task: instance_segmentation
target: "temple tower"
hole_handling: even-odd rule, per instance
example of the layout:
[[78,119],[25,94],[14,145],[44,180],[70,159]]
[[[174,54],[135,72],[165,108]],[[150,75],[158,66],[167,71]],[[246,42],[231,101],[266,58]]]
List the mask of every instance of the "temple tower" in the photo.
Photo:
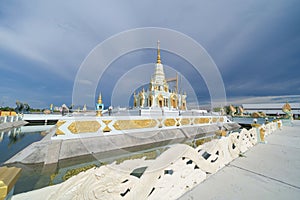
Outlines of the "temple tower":
[[167,109],[179,109],[186,110],[186,94],[182,95],[177,94],[178,91],[170,91],[169,86],[165,77],[164,68],[161,60],[160,49],[160,43],[158,40],[157,45],[157,58],[155,66],[154,73],[151,78],[149,85],[149,90],[145,91],[144,89],[138,93],[138,95],[134,92],[134,103],[133,107],[144,108],[155,108],[155,107]]

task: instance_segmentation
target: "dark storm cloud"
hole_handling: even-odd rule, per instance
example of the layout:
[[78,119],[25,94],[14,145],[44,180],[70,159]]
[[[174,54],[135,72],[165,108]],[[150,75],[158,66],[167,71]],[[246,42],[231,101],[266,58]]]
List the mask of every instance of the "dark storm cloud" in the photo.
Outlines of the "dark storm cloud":
[[[32,102],[33,106],[44,107],[52,103],[58,104],[71,103],[73,80],[82,61],[95,46],[112,35],[132,28],[153,26],[173,29],[188,35],[202,45],[209,53],[219,68],[224,81],[228,98],[237,98],[241,96],[292,95],[299,94],[300,86],[299,78],[300,72],[299,64],[300,40],[300,5],[297,0],[279,1],[275,0],[263,1],[259,0],[239,1],[234,0],[224,1],[219,0],[215,1],[140,1],[136,0],[103,2],[97,1],[39,1],[29,0],[24,2],[14,1],[3,1],[0,6],[0,78],[6,82],[0,85],[0,103],[13,104],[16,99]],[[200,97],[205,90],[200,90]]]

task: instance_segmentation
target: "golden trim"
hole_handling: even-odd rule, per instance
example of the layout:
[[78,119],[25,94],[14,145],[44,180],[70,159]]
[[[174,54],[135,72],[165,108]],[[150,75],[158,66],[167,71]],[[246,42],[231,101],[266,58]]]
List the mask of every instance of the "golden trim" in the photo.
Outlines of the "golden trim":
[[228,133],[224,130],[217,130],[216,133],[217,136],[221,136],[225,137],[227,134]]
[[177,95],[173,92],[174,93],[170,96],[171,106],[173,108],[177,108],[178,104],[178,99]]
[[59,120],[56,124],[57,129],[58,128],[66,122],[67,121],[61,120]]
[[217,122],[219,118],[214,118],[216,117],[212,118],[212,122],[215,123]]
[[252,127],[257,128],[261,126],[260,124],[253,124],[255,123],[251,124]]
[[61,130],[59,129],[61,125],[62,127],[63,123],[64,125],[66,121],[62,120],[59,120],[56,124],[56,129],[55,134],[58,135],[65,135],[65,133]]
[[17,116],[16,112],[14,111],[0,111],[0,116],[4,116],[2,117],[9,116]]
[[162,128],[163,127],[162,122],[162,118],[160,118],[158,119],[159,123],[158,128]]
[[100,128],[101,126],[99,122],[97,121],[73,121],[68,127],[71,133],[75,134],[82,133],[93,132],[97,132]]
[[172,118],[167,118],[169,119],[165,119],[164,124],[166,126],[175,126],[176,122],[176,120]]
[[224,122],[224,117],[220,117],[219,120],[219,122]]
[[265,142],[265,130],[262,128],[260,128],[260,138],[262,142]]
[[102,120],[103,124],[104,122],[106,126],[104,127],[103,132],[110,132],[111,130],[108,126],[109,123],[113,121],[111,120]]
[[208,118],[195,118],[194,121],[195,124],[200,124],[209,123],[210,119]]
[[180,119],[181,118],[176,118],[176,126],[180,126],[180,121],[179,123]]
[[2,166],[4,167],[0,167],[0,199],[5,199],[5,198],[13,188],[15,185],[21,173],[21,168]]
[[133,129],[150,128],[154,128],[157,124],[157,122],[155,120],[151,119],[144,119],[142,120],[117,120],[113,125],[113,127],[117,130],[126,130]]
[[58,135],[65,135],[65,134],[62,130],[58,129],[56,129],[55,134]]
[[180,121],[181,125],[189,125],[191,121],[190,122],[190,118],[182,118]]

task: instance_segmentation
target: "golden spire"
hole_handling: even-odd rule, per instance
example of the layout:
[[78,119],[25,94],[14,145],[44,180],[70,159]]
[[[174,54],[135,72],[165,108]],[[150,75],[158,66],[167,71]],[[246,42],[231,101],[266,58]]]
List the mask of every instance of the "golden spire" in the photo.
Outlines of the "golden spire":
[[102,104],[102,97],[101,92],[98,97],[98,101],[97,102],[98,104]]
[[160,53],[160,42],[158,39],[157,44],[157,63],[160,64],[161,64]]

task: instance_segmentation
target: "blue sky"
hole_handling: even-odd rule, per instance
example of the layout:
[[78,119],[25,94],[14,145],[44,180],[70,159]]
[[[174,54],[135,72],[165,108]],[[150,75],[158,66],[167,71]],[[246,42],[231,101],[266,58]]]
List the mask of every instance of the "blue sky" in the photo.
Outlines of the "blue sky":
[[[47,108],[51,102],[58,106],[63,103],[71,104],[73,85],[78,69],[85,58],[94,47],[111,36],[130,29],[145,27],[161,27],[175,30],[185,34],[192,38],[204,47],[216,64],[223,78],[228,102],[239,103],[247,103],[277,101],[285,102],[287,100],[299,102],[300,86],[300,3],[296,0],[250,0],[240,1],[236,0],[194,1],[140,1],[136,0],[124,1],[60,1],[56,0],[48,1],[29,0],[25,1],[7,0],[1,0],[0,7],[0,106],[7,105],[14,106],[16,100],[29,103],[32,107]],[[106,73],[113,79],[113,69],[118,63],[128,69],[133,66],[151,62],[155,62],[155,50],[150,50],[133,53],[123,57],[116,61]],[[206,104],[210,99],[204,82],[200,78],[197,87],[191,74],[191,82],[200,103]],[[166,52],[162,52],[164,64],[171,66],[176,65],[175,60],[183,66],[188,64]],[[110,97],[112,87],[107,81],[98,86],[104,97]],[[104,103],[109,104],[110,99],[106,98]]]

